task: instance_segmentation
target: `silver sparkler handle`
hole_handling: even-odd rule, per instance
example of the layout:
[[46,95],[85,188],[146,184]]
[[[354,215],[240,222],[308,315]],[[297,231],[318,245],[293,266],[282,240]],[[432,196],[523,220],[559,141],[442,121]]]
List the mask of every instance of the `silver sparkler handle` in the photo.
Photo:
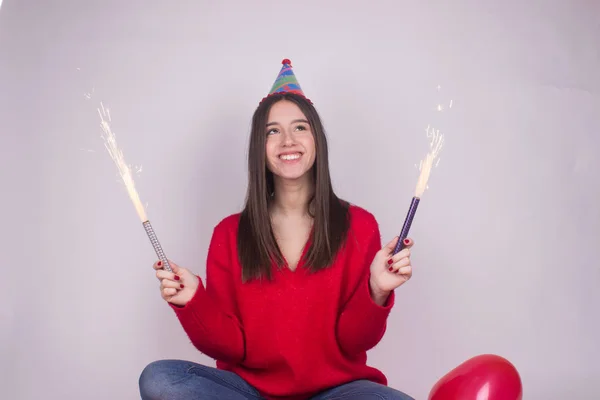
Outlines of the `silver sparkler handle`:
[[168,260],[166,257],[165,253],[164,253],[156,235],[149,221],[145,221],[143,224],[145,230],[158,257],[161,261],[163,265],[163,269],[172,272],[172,270]]

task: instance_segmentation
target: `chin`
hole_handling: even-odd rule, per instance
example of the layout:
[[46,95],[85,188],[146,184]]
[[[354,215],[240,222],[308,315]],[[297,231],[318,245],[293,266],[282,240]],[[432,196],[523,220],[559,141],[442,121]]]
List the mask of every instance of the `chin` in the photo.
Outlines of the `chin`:
[[300,175],[281,175],[278,177],[282,180],[288,181],[292,181],[296,182],[301,180],[306,179],[306,175],[304,174]]
[[310,170],[299,171],[295,172],[291,171],[283,171],[279,170],[273,173],[279,180],[296,182],[304,180],[309,180],[309,176]]

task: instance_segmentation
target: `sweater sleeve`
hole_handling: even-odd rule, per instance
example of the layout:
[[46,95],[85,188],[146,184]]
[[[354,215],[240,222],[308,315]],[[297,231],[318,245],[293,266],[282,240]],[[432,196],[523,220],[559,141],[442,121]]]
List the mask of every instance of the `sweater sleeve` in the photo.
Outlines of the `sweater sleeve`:
[[231,273],[230,254],[230,245],[227,233],[223,227],[217,226],[214,230],[208,252],[207,259],[206,286],[200,279],[198,288],[193,298],[184,306],[178,306],[170,304],[185,331],[192,343],[199,351],[216,360],[232,363],[237,363],[243,361],[245,354],[245,342],[243,328],[236,313],[234,281]]
[[357,268],[360,268],[357,283],[349,299],[343,307],[338,321],[337,330],[338,341],[341,348],[346,354],[356,355],[369,350],[376,346],[382,338],[386,330],[387,318],[394,304],[395,298],[395,292],[391,292],[385,304],[381,306],[372,300],[369,284],[370,274],[370,266],[375,255],[382,247],[380,233],[377,223],[373,218],[365,228],[368,239],[362,243],[367,243],[366,250],[362,252]]

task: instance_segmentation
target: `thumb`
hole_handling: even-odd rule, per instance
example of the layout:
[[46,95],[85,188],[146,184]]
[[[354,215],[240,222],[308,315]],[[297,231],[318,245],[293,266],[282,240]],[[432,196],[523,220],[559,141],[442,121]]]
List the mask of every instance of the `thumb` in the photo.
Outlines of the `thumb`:
[[396,235],[392,240],[385,245],[382,250],[384,251],[386,255],[388,255],[392,253],[399,239],[398,235],[397,237]]
[[170,268],[171,266],[172,271],[174,274],[178,274],[180,272],[181,268],[175,263],[172,260],[168,259],[167,258]]

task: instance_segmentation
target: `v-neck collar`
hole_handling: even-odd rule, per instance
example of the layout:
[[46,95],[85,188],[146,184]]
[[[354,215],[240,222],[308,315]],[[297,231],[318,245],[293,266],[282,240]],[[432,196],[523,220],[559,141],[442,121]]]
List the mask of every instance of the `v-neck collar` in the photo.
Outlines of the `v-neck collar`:
[[281,254],[283,261],[284,261],[283,272],[287,273],[296,274],[299,269],[305,269],[305,258],[308,251],[311,245],[313,240],[314,230],[314,223],[310,231],[308,238],[305,243],[300,257],[296,266],[295,270],[290,269],[289,262],[283,254]]

